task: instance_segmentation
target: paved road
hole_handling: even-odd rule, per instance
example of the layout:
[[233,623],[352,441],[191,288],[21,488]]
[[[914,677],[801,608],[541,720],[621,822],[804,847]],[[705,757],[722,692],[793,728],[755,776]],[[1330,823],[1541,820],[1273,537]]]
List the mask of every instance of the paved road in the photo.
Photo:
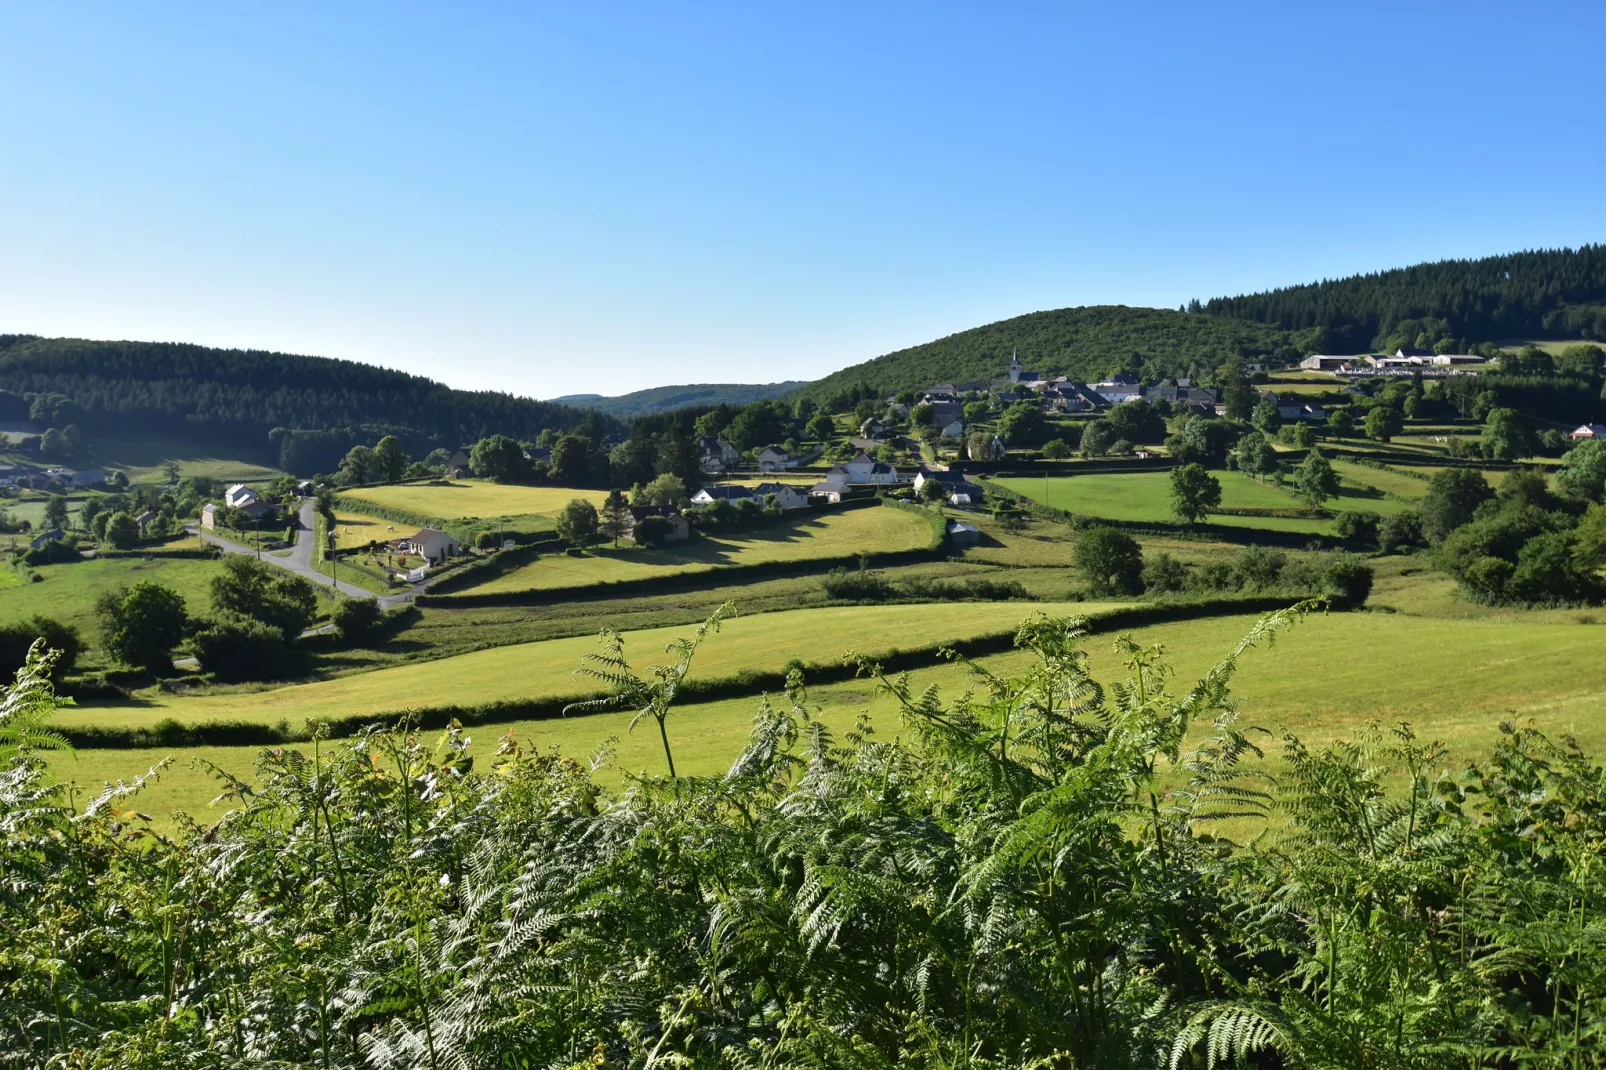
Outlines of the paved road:
[[[299,527],[295,544],[288,556],[275,556],[270,553],[262,553],[261,560],[300,575],[310,581],[328,587],[336,582],[313,566],[313,554],[316,535],[316,502],[310,498],[303,501],[299,511]],[[353,598],[377,598],[382,609],[388,610],[407,603],[420,592],[432,584],[437,577],[432,577],[420,583],[383,596],[343,581],[338,583],[338,592]],[[204,541],[218,547],[227,553],[256,554],[256,549],[226,540],[193,527],[189,528]]]

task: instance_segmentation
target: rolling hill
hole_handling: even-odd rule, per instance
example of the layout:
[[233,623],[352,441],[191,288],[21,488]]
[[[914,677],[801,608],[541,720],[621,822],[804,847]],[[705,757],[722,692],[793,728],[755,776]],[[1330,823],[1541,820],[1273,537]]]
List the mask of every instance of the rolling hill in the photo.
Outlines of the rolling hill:
[[656,387],[610,397],[597,394],[576,394],[551,399],[553,403],[593,409],[611,416],[624,417],[672,411],[693,406],[746,405],[756,401],[783,397],[806,385],[807,381],[798,380],[764,384],[696,384]]
[[371,444],[380,433],[396,433],[415,456],[437,446],[451,449],[495,432],[531,440],[545,429],[564,429],[596,418],[579,409],[500,393],[455,390],[428,378],[347,360],[181,344],[0,335],[0,420],[31,420],[40,427],[79,424],[86,435],[179,436],[195,443],[264,455],[288,471],[327,471],[358,440]]
[[1122,306],[1089,306],[1036,312],[979,327],[853,365],[808,385],[799,393],[820,401],[867,387],[878,394],[925,387],[940,381],[997,379],[1005,373],[1013,351],[1031,369],[1092,379],[1127,366],[1161,374],[1202,374],[1235,357],[1291,361],[1300,358],[1289,333],[1278,327],[1214,315]]

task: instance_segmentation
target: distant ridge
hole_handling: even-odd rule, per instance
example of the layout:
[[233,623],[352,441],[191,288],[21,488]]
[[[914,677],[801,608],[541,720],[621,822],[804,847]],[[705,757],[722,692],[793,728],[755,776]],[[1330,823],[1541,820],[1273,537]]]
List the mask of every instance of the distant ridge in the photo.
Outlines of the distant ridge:
[[606,415],[624,417],[672,411],[693,406],[740,405],[783,397],[806,385],[806,381],[784,381],[770,384],[693,384],[656,387],[610,397],[597,394],[576,394],[550,399],[553,404],[594,409]]

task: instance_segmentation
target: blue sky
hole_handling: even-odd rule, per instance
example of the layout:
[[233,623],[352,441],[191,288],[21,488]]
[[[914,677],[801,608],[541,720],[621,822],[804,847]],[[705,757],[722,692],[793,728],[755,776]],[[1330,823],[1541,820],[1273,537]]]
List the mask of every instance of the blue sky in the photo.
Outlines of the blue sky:
[[1162,304],[1428,260],[1606,240],[1606,142],[1601,137],[1606,4],[1593,3],[941,4],[151,4],[0,6],[0,331],[199,342],[346,357],[535,397],[686,382],[810,378],[905,345],[1035,309],[1099,303]]

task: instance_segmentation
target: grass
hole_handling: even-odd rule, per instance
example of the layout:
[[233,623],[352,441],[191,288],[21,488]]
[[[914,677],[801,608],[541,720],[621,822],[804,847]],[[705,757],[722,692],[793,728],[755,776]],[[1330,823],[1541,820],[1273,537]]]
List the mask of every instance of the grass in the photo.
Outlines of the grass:
[[334,531],[336,548],[341,549],[364,547],[375,541],[382,543],[414,534],[417,528],[406,524],[401,524],[371,516],[339,510],[336,514],[337,522]]
[[[1081,515],[1131,522],[1173,522],[1170,475],[1166,472],[1095,473],[1071,477],[1011,478],[996,480],[999,484],[1042,503]],[[1240,474],[1226,471],[1213,473],[1222,485],[1222,508],[1299,508],[1302,504],[1291,494],[1273,484],[1254,481]],[[1208,523],[1273,530],[1320,533],[1331,531],[1331,521],[1291,517],[1237,516],[1213,514],[1207,518]]]
[[33,571],[44,579],[7,590],[0,602],[0,624],[41,614],[78,627],[86,642],[93,643],[97,632],[93,617],[94,602],[101,593],[149,580],[171,587],[183,596],[191,613],[206,612],[211,602],[207,584],[220,568],[216,561],[191,559],[155,558],[148,562],[135,557],[38,566]]
[[[86,706],[64,712],[58,720],[65,725],[113,724],[151,725],[168,716],[185,720],[238,719],[271,724],[283,718],[336,717],[451,704],[471,704],[595,691],[596,686],[571,675],[586,654],[599,649],[595,636],[578,637],[492,648],[454,657],[252,693],[230,693],[201,696],[154,695],[138,706]],[[1008,629],[1033,610],[1019,603],[970,603],[945,607],[922,605],[841,606],[733,618],[697,657],[694,676],[713,679],[746,670],[778,671],[789,658],[833,664],[846,650],[880,652],[896,647],[914,648]],[[661,659],[664,645],[689,631],[686,624],[626,633],[626,650],[638,665]],[[1107,604],[1059,605],[1059,612],[1094,612]]]
[[836,557],[867,551],[892,551],[923,548],[930,542],[931,530],[924,518],[896,508],[874,507],[816,515],[739,534],[696,535],[690,541],[656,550],[599,548],[580,558],[553,553],[473,588],[474,593],[521,591],[614,582],[710,570],[724,566]]
[[[1440,739],[1450,747],[1453,763],[1488,749],[1503,718],[1532,722],[1549,734],[1572,733],[1595,755],[1606,749],[1606,660],[1597,656],[1606,628],[1581,624],[1435,619],[1376,613],[1314,615],[1285,634],[1273,649],[1253,651],[1244,658],[1232,689],[1241,702],[1243,724],[1266,727],[1273,736],[1260,742],[1275,754],[1284,731],[1317,743],[1346,737],[1362,726],[1410,721],[1420,736]],[[484,754],[509,730],[524,744],[584,759],[603,746],[616,749],[611,781],[623,771],[663,771],[663,757],[655,732],[628,732],[629,713],[486,726],[472,732],[474,750]],[[744,744],[758,700],[743,698],[676,708],[669,722],[677,765],[684,774],[710,774],[725,770]],[[1235,616],[1152,626],[1129,632],[1139,643],[1162,645],[1177,671],[1171,690],[1181,691],[1223,656],[1253,623],[1253,616]],[[146,813],[163,814],[176,807],[200,811],[219,788],[187,758],[206,758],[238,774],[248,774],[259,750],[251,747],[214,747],[181,752],[162,780],[136,805]],[[809,695],[825,725],[840,734],[865,710],[879,733],[896,734],[899,721],[892,704],[864,680],[819,687]],[[135,777],[160,759],[161,751],[92,751],[48,757],[60,776],[93,791],[103,780]],[[1122,677],[1107,632],[1087,641],[1096,675],[1106,682]],[[945,664],[912,674],[915,685],[938,684],[951,694],[966,686],[962,668]],[[733,629],[711,639],[700,656],[712,664],[738,635]],[[1017,671],[1027,660],[1018,653],[980,659],[992,671]],[[1406,655],[1398,672],[1377,672],[1377,650]],[[1030,611],[1017,605],[1002,619],[1012,624]]]
[[345,496],[354,501],[368,501],[379,505],[444,519],[507,517],[528,515],[555,516],[571,499],[580,498],[600,506],[607,496],[605,491],[567,488],[503,485],[481,480],[462,480],[445,483],[371,486],[347,492]]

